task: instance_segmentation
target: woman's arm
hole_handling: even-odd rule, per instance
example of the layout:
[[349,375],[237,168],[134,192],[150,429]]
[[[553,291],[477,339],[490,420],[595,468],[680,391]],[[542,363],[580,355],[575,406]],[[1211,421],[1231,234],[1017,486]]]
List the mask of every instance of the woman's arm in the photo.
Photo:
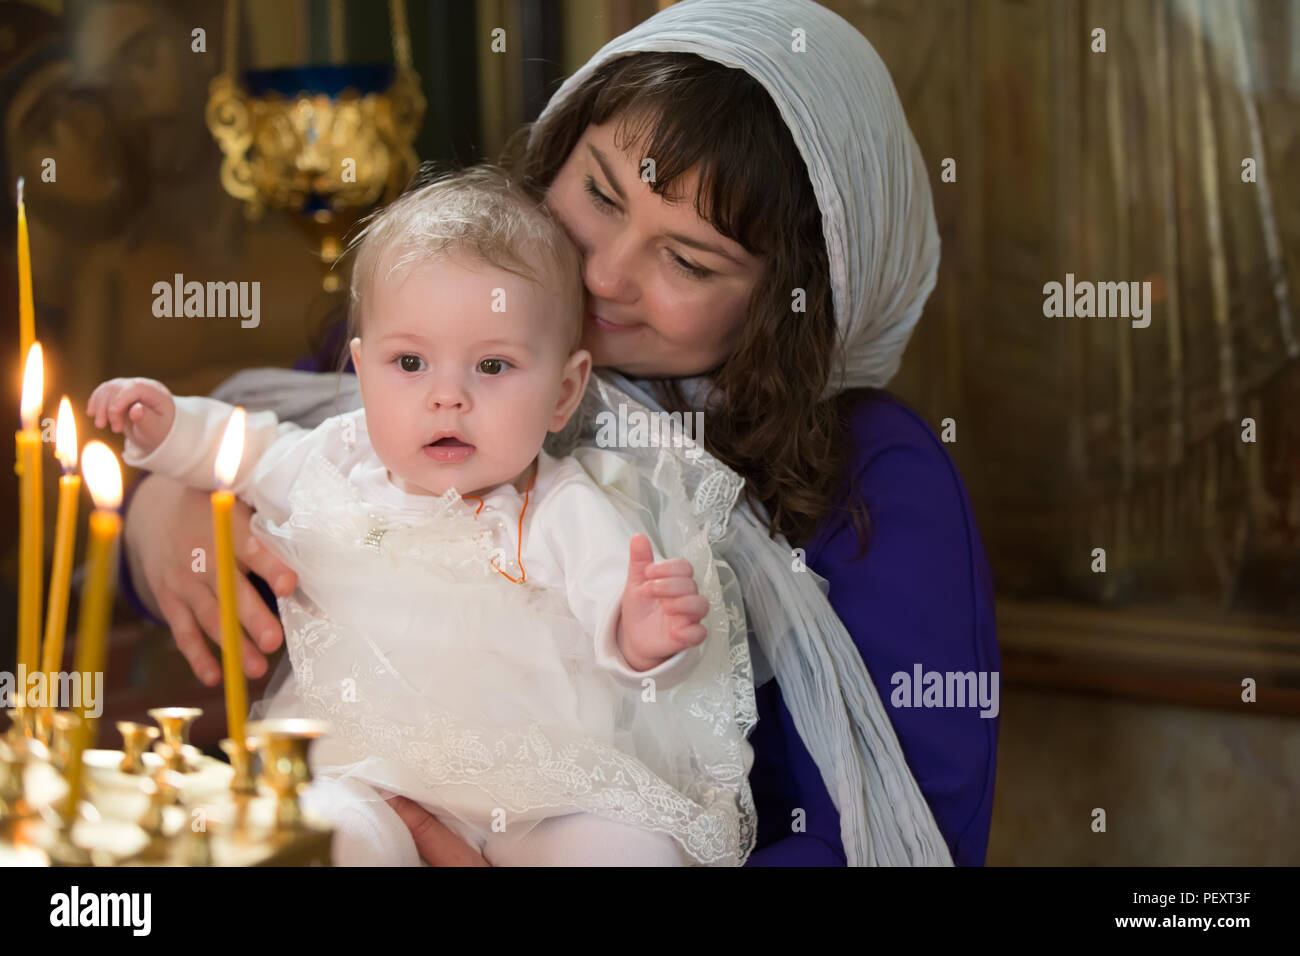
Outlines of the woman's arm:
[[838,813],[821,779],[817,766],[804,745],[782,700],[777,682],[773,680],[756,689],[758,722],[750,737],[754,758],[749,777],[758,817],[756,848],[746,861],[746,866],[845,866],[847,861],[842,846]]
[[[210,569],[214,567],[210,496],[159,475],[148,474],[137,483],[125,514],[122,556],[124,568],[122,586],[155,620],[166,625],[198,679],[212,687],[221,681],[220,665],[205,637],[220,651],[220,616]],[[242,656],[245,673],[254,680],[264,675],[267,664],[262,652],[270,653],[279,647],[283,636],[277,614],[264,602],[253,582],[241,574],[236,581],[238,610],[242,629]],[[253,538],[249,530],[250,508],[237,499],[231,515],[238,567],[245,573],[251,571],[274,583],[275,594],[289,595],[296,586],[295,573]],[[194,549],[202,549],[208,560],[198,566]]]
[[[991,818],[998,726],[996,712],[981,718],[981,707],[895,707],[898,689],[891,677],[902,672],[910,682],[918,665],[921,671],[983,675],[989,689],[1000,666],[994,622],[992,579],[964,486],[945,449],[922,419],[887,393],[877,392],[858,406],[853,419],[856,485],[865,497],[872,526],[867,554],[859,561],[853,525],[846,515],[826,523],[808,547],[807,564],[830,582],[830,601],[861,652],[910,766],[958,865],[978,865],[984,862]],[[781,861],[791,839],[791,819],[800,809],[808,839],[833,846],[838,861],[843,862],[838,815],[774,685],[760,688],[759,723],[751,739],[757,752],[751,779],[760,813],[760,848],[751,859],[755,865]]]

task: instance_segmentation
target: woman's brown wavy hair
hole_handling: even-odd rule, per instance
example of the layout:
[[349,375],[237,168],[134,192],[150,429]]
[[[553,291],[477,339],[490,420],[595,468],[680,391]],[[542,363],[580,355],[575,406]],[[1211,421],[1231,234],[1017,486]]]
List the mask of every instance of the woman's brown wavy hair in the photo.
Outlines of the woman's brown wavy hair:
[[[736,350],[708,374],[721,393],[721,406],[710,409],[705,441],[709,451],[746,478],[746,496],[762,503],[770,517],[769,533],[782,532],[794,544],[806,544],[819,523],[835,510],[850,511],[863,554],[870,528],[865,504],[848,480],[849,438],[847,415],[862,393],[854,391],[826,401],[821,398],[833,366],[837,331],[820,210],[804,162],[772,99],[754,78],[742,71],[687,53],[635,53],[604,63],[543,121],[527,125],[509,139],[499,160],[540,201],[588,126],[619,118],[616,142],[643,145],[641,155],[655,158],[654,193],[671,199],[674,180],[699,166],[696,212],[722,234],[765,261],[765,269],[752,294]],[[662,382],[670,411],[690,408],[675,380]],[[805,312],[793,311],[795,289],[805,290]]]

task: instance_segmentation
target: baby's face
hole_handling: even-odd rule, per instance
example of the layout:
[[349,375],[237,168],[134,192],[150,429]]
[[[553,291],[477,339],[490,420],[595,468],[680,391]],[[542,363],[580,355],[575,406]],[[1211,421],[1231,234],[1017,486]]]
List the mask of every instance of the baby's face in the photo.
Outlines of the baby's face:
[[420,265],[394,278],[385,278],[381,268],[367,297],[362,336],[351,342],[371,443],[397,486],[410,493],[440,495],[453,487],[462,494],[477,494],[508,481],[522,492],[532,474],[532,464],[548,431],[561,429],[580,401],[592,364],[587,351],[571,351],[574,318],[542,290],[521,277],[477,261],[457,256]]

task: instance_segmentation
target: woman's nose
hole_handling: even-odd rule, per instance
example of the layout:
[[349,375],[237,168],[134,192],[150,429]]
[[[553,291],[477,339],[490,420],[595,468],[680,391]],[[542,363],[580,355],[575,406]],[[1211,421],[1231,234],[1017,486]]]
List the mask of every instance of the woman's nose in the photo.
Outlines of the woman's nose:
[[588,250],[584,260],[584,281],[591,295],[595,298],[613,300],[626,299],[633,286],[633,237],[629,231],[621,230],[604,234],[598,243]]

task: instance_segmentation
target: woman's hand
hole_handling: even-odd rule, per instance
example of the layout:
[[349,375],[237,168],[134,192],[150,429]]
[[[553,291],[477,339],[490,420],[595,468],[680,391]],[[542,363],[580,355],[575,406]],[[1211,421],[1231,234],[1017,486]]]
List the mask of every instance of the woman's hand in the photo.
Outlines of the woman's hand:
[[387,800],[411,832],[421,858],[431,866],[490,866],[483,856],[415,802],[399,795],[393,795]]
[[[133,496],[125,520],[124,535],[132,580],[143,601],[170,626],[174,640],[198,678],[209,687],[222,681],[219,659],[204,640],[205,635],[220,651],[221,639],[209,495],[153,473],[145,477]],[[243,572],[250,569],[270,583],[276,595],[287,596],[296,588],[296,574],[250,534],[251,508],[236,499],[232,514],[234,545],[239,571],[236,584],[244,671],[249,678],[258,679],[266,673],[267,662],[248,637],[252,634],[263,652],[273,652],[284,638],[277,615],[270,610]],[[195,548],[203,548],[205,571],[195,571]]]

